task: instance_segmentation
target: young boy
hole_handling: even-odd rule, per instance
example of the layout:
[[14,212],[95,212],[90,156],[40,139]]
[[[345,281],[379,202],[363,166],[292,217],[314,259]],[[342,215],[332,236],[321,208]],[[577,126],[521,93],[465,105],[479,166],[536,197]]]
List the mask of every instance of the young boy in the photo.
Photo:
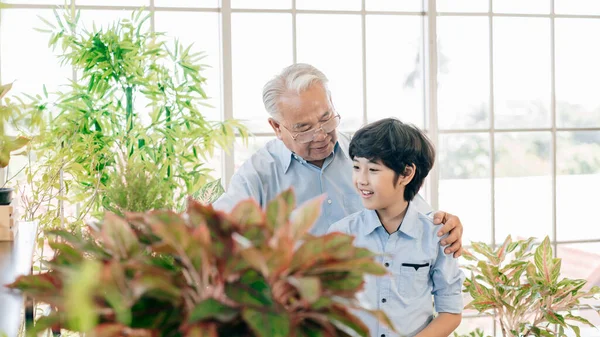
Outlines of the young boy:
[[[349,216],[332,225],[328,232],[341,232],[356,236],[355,245],[366,248],[378,254],[377,260],[389,270],[389,274],[382,277],[367,276],[364,289],[358,298],[368,307],[383,310],[393,323],[398,333],[403,336],[427,337],[431,336],[446,337],[460,325],[463,304],[461,291],[464,277],[458,266],[457,259],[445,254],[432,219],[414,207],[411,201],[418,192],[434,163],[435,151],[427,137],[418,129],[390,117],[370,124],[360,129],[351,140],[348,153],[353,161],[353,183],[361,198],[365,209]],[[369,328],[372,337],[392,337],[397,335],[369,314],[360,311],[359,316]],[[433,318],[434,303],[438,317]]]

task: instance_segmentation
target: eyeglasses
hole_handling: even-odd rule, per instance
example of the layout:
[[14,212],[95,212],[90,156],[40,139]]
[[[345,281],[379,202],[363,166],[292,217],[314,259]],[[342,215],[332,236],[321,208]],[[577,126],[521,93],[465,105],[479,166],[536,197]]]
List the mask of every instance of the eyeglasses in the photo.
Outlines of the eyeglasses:
[[326,134],[330,133],[338,127],[340,123],[341,116],[337,114],[326,121],[321,123],[319,127],[305,131],[297,133],[293,133],[286,127],[282,124],[280,124],[283,128],[287,130],[295,141],[304,144],[313,141],[319,131],[323,131]]

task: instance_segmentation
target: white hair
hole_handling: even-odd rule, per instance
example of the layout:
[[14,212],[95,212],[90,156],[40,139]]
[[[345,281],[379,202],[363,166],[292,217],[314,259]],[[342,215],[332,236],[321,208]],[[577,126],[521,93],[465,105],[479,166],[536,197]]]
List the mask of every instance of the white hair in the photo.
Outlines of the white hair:
[[297,63],[284,68],[282,72],[266,83],[263,89],[263,101],[265,108],[270,115],[276,118],[281,116],[278,106],[279,101],[283,95],[291,91],[299,94],[306,90],[315,83],[322,85],[326,92],[329,102],[331,102],[330,92],[327,85],[328,81],[327,77],[319,70],[312,65],[301,63]]

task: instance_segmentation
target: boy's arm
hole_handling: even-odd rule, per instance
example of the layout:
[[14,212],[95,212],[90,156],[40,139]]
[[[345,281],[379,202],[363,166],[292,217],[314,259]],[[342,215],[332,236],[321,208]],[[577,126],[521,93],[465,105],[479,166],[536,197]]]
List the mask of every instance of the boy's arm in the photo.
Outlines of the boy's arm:
[[463,307],[462,288],[464,280],[464,273],[460,270],[457,259],[449,254],[444,254],[444,246],[438,245],[438,254],[431,271],[431,277],[433,285],[433,290],[435,310],[439,315],[416,337],[448,337],[461,323]]
[[462,314],[444,313],[440,313],[427,327],[414,337],[446,337],[450,336],[453,331],[458,327],[461,322]]

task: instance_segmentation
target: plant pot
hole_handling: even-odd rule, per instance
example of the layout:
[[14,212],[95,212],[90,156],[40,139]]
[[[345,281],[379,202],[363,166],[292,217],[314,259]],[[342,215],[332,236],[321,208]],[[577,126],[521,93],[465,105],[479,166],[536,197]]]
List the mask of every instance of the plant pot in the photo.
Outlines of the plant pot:
[[9,205],[12,201],[12,192],[15,190],[12,188],[0,188],[0,205]]

